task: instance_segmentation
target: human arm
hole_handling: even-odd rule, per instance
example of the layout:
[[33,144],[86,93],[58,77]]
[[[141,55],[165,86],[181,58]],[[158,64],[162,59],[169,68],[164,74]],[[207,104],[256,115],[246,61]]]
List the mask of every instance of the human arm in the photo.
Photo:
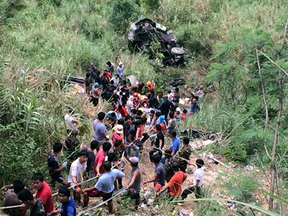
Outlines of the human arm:
[[157,196],[164,192],[164,191],[168,189],[166,188],[169,188],[169,185],[167,183],[157,194]]
[[68,206],[66,210],[67,210],[67,216],[74,216],[74,208],[72,206]]
[[158,174],[156,172],[153,178],[154,179],[148,180],[143,182],[143,184],[146,184],[154,181],[158,178]]
[[132,186],[139,175],[139,171],[135,171],[130,182],[126,187],[126,189],[128,189]]

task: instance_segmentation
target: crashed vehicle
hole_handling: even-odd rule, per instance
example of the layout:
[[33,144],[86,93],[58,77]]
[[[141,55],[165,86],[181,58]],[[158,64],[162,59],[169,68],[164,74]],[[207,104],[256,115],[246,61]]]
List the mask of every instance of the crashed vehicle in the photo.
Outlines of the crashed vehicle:
[[160,24],[156,23],[149,19],[146,18],[139,21],[132,23],[130,27],[130,31],[128,35],[128,39],[132,48],[134,52],[143,52],[148,54],[153,59],[153,54],[150,47],[153,42],[160,42],[160,52],[164,55],[163,62],[164,66],[176,66],[180,65],[184,63],[187,56],[183,48],[177,47],[176,40],[172,33],[172,30],[167,30],[167,28]]

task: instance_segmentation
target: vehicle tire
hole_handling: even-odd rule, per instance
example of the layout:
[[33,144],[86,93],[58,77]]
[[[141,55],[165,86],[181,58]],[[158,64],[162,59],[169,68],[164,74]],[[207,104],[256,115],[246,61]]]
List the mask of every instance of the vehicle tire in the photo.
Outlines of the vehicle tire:
[[174,47],[171,49],[171,53],[177,55],[181,55],[185,54],[185,52],[182,48],[178,47]]

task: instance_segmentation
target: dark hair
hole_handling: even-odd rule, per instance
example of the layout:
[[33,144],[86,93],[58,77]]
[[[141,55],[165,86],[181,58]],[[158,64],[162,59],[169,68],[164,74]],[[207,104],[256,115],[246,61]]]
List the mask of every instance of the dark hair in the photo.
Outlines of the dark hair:
[[60,142],[55,142],[53,145],[53,151],[56,152],[60,152],[61,151],[63,146],[62,145]]
[[97,140],[93,140],[90,145],[90,147],[93,151],[95,149],[99,146],[99,142]]
[[169,95],[171,92],[171,90],[168,90]]
[[150,110],[150,114],[151,113],[155,114],[155,110],[151,109],[153,110]]
[[119,77],[119,74],[116,73],[115,76]]
[[128,84],[127,83],[126,80],[123,80],[122,83],[124,85]]
[[187,109],[184,109],[183,112],[185,115],[187,113]]
[[110,84],[112,84],[113,86],[114,82],[113,79],[112,81],[111,79]]
[[106,63],[110,68],[111,66],[112,65],[110,61],[109,61]]
[[176,131],[174,131],[169,134],[173,137],[176,137],[177,134]]
[[107,161],[103,162],[103,167],[105,171],[110,171],[111,169],[111,162],[110,161]]
[[172,164],[172,170],[175,171],[179,171],[179,164],[175,162]]
[[161,116],[161,112],[156,112],[156,116],[159,117]]
[[155,163],[159,163],[161,160],[161,156],[159,152],[155,152],[152,156],[152,162]]
[[115,112],[111,112],[110,116],[113,117],[117,116],[116,115]]
[[188,137],[184,137],[183,140],[183,144],[188,145],[190,141]]
[[162,129],[160,124],[157,124],[155,127],[157,131],[161,131]]
[[174,118],[174,113],[172,112],[170,112],[169,115],[170,118]]
[[142,116],[143,114],[144,113],[140,110],[138,110],[137,113],[138,116]]
[[111,148],[111,143],[109,142],[105,142],[103,145],[103,150],[104,152],[108,152]]
[[70,191],[68,187],[67,186],[61,185],[59,188],[58,193],[61,194],[65,195],[66,197],[70,197]]
[[86,77],[89,78],[90,77],[90,73],[86,73]]
[[134,122],[135,126],[140,126],[142,123],[142,121],[143,120],[139,119],[138,120]]
[[178,92],[179,90],[178,86],[177,88],[176,86],[175,91]]
[[147,119],[146,117],[142,117],[141,120],[142,124],[145,123],[146,125]]
[[117,123],[118,124],[120,125],[124,125],[125,122],[123,118],[122,118],[118,120]]
[[131,112],[132,114],[136,114],[137,112],[137,110],[136,109],[132,109]]
[[98,120],[102,121],[105,117],[105,113],[104,112],[100,112],[99,114],[98,112]]
[[200,168],[204,165],[204,161],[201,159],[197,159],[196,162],[197,167]]
[[115,139],[114,146],[117,147],[121,145],[122,143],[122,141],[117,139]]
[[42,182],[43,180],[44,182],[44,178],[42,174],[40,173],[36,173],[32,176],[32,180],[38,180]]
[[18,195],[18,199],[22,201],[30,201],[34,200],[34,198],[32,194],[29,190],[25,189],[24,189],[20,191]]
[[79,158],[80,156],[84,156],[88,157],[89,155],[87,150],[86,149],[82,149],[79,154]]
[[24,189],[25,185],[22,181],[18,180],[17,180],[13,182],[13,188],[15,193],[17,194],[22,190]]
[[125,121],[129,120],[130,118],[132,121],[133,117],[129,115],[128,115],[125,117]]
[[115,161],[117,158],[115,153],[113,152],[111,153],[109,153],[108,156],[108,161],[111,162]]

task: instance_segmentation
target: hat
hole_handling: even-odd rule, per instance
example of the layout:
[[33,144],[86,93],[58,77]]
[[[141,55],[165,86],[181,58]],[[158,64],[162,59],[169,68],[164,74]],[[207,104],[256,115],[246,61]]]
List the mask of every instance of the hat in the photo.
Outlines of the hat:
[[147,86],[151,86],[151,82],[149,80],[146,84]]
[[96,82],[94,83],[94,87],[96,87],[100,85],[98,84],[100,83]]
[[178,108],[177,106],[176,111],[181,112],[181,110],[179,106]]
[[95,63],[91,63],[91,66],[95,65],[93,64]]
[[159,118],[160,123],[165,123],[165,116],[163,115],[162,114]]
[[123,125],[118,125],[120,124],[116,125],[116,133],[121,134],[123,133]]
[[61,194],[66,195],[64,196],[70,197],[70,191],[67,186],[61,185],[59,188],[58,193]]
[[130,157],[129,159],[131,163],[135,165],[139,163],[139,159],[136,157]]
[[119,65],[123,65],[123,62],[119,62]]

